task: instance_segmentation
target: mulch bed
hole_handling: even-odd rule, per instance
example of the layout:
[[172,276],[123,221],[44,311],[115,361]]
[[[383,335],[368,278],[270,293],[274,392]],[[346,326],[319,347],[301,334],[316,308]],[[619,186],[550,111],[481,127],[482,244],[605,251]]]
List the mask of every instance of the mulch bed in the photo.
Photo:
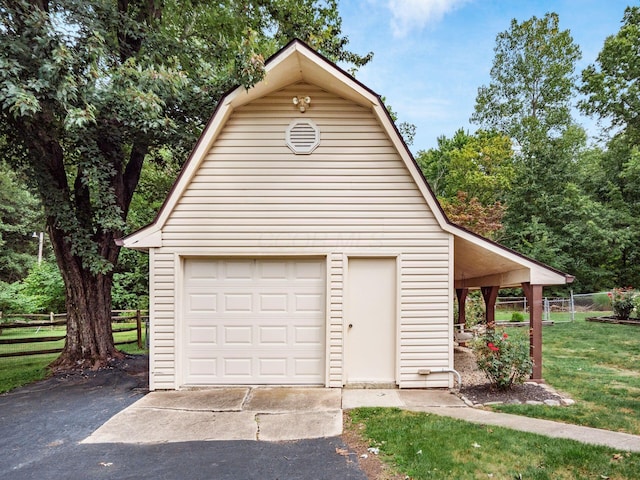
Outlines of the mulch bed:
[[512,386],[510,390],[502,391],[495,388],[488,380],[485,374],[478,369],[475,356],[472,349],[464,347],[456,347],[454,351],[454,361],[455,367],[462,376],[462,387],[459,394],[474,404],[502,403],[509,404],[516,404],[520,403],[554,401],[562,402],[563,397],[547,385],[528,382]]
[[459,393],[475,404],[485,404],[499,402],[506,404],[523,404],[527,402],[543,402],[546,400],[554,400],[560,402],[562,397],[540,385],[532,383],[527,383],[513,386],[510,390],[502,391],[495,388],[488,382],[483,384],[464,386]]

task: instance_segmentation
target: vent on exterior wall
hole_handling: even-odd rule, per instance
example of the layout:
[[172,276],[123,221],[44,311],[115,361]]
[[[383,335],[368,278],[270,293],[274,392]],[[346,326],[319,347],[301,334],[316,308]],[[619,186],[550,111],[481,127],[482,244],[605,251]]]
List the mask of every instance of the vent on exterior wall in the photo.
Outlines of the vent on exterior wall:
[[311,154],[320,143],[320,132],[317,126],[313,121],[306,119],[295,119],[289,125],[286,132],[286,142],[288,147],[296,154]]

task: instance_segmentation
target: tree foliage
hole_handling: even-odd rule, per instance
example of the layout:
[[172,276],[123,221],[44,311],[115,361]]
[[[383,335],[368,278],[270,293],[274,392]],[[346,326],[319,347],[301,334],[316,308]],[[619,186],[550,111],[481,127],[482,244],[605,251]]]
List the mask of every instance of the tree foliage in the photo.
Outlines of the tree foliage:
[[568,126],[573,123],[570,110],[572,97],[576,89],[575,65],[581,56],[579,47],[575,44],[568,30],[560,30],[558,14],[548,13],[542,18],[533,17],[520,23],[512,19],[510,29],[499,34],[496,39],[495,55],[491,73],[491,84],[479,88],[472,121],[485,127],[498,130],[513,138],[524,149],[547,138],[561,136]]
[[120,249],[113,241],[124,233],[129,210],[145,160],[158,160],[163,149],[170,149],[176,158],[184,158],[224,92],[237,85],[251,86],[263,77],[264,58],[296,36],[335,60],[358,66],[367,62],[371,55],[361,56],[347,50],[335,0],[262,0],[209,2],[168,0],[162,2],[142,0],[0,0],[0,133],[8,139],[2,152],[14,168],[23,170],[42,201],[49,234],[65,284],[69,319],[66,346],[59,364],[69,366],[84,362],[99,363],[116,354],[110,333],[111,287]]
[[397,113],[393,109],[387,102],[386,98],[382,96],[382,100],[390,116],[396,125],[404,141],[407,146],[411,146],[413,144],[417,128],[416,125],[405,121],[398,123],[398,118]]
[[595,65],[588,66],[582,73],[582,81],[581,92],[587,96],[580,103],[580,107],[586,114],[595,116],[602,120],[608,120],[613,128],[626,133],[635,144],[640,144],[640,6],[626,7],[622,22],[622,26],[616,34],[608,37],[605,41],[602,49],[597,58]]
[[0,282],[0,312],[9,313],[46,313],[50,312],[61,313],[65,311],[65,294],[64,285],[59,271],[55,263],[44,261],[40,265],[36,264],[24,279],[11,283]]
[[494,239],[498,239],[502,226],[501,220],[505,210],[502,202],[511,188],[513,173],[513,154],[510,139],[504,135],[480,130],[473,135],[466,133],[460,128],[450,140],[443,136],[438,138],[438,148],[419,152],[416,160],[450,220],[476,233]]
[[459,190],[463,192],[470,198],[476,198],[480,203],[485,205],[503,200],[510,189],[513,175],[513,154],[510,139],[504,135],[480,130],[471,136],[460,128],[450,140],[443,136],[438,139],[438,148],[419,152],[417,158],[418,164],[438,197],[453,200],[457,198]]
[[608,144],[605,151],[595,147],[580,159],[578,175],[581,188],[586,198],[581,204],[583,209],[589,209],[591,215],[585,216],[583,224],[575,227],[581,229],[580,242],[576,245],[578,252],[584,252],[586,263],[590,266],[591,277],[600,289],[609,289],[615,286],[640,285],[640,272],[637,267],[640,257],[640,219],[637,214],[640,204],[640,148],[630,143],[627,135],[616,135]]
[[27,189],[25,184],[19,178],[4,162],[0,162],[0,281],[9,283],[17,281],[25,277],[28,273],[29,268],[34,264],[37,257],[38,241],[32,237],[33,232],[39,232],[43,230],[44,224],[39,202]]
[[636,212],[640,206],[640,167],[639,161],[640,126],[638,110],[640,59],[640,7],[628,7],[625,12],[620,32],[607,38],[596,63],[583,70],[580,91],[585,97],[580,104],[584,112],[609,123],[607,149],[594,148],[586,149],[586,132],[571,119],[570,107],[575,100],[578,87],[574,70],[580,52],[569,32],[560,29],[558,15],[551,13],[540,19],[535,17],[521,23],[512,20],[510,29],[498,35],[490,84],[479,89],[473,120],[485,128],[494,128],[512,138],[517,145],[512,186],[507,195],[502,241],[517,250],[576,276],[575,289],[590,291],[609,289],[615,285],[636,285],[640,280],[637,264],[640,259],[640,226]]
[[502,221],[505,209],[501,202],[497,201],[494,204],[484,205],[475,197],[469,198],[465,192],[459,191],[455,200],[445,199],[441,200],[442,208],[449,219],[456,224],[461,226],[473,232],[494,240],[498,239],[503,226]]
[[609,272],[610,284],[624,286],[640,284],[640,272],[637,267],[640,257],[640,218],[637,213],[640,207],[640,54],[640,6],[626,7],[619,32],[606,39],[594,65],[588,66],[582,73],[581,92],[587,97],[579,104],[584,112],[608,123],[607,130],[610,135],[606,151],[595,151],[581,163],[583,189],[606,210],[601,218],[605,219],[609,235],[606,244],[607,255],[600,262],[601,268]]

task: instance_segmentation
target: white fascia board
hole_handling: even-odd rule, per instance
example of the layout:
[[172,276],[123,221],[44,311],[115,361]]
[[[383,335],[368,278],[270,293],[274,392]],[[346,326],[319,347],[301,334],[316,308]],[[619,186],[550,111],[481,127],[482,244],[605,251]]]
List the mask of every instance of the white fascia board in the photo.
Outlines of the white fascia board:
[[162,232],[153,224],[123,238],[118,244],[121,246],[132,249],[146,251],[150,248],[158,248],[162,247]]
[[541,285],[545,286],[558,285],[564,285],[572,282],[574,277],[567,277],[566,275],[562,275],[553,271],[539,266],[537,266],[531,269],[530,282],[531,285]]
[[479,277],[460,280],[455,281],[456,288],[473,288],[483,286],[499,286],[502,288],[519,286],[525,282],[530,282],[531,278],[531,270],[527,268],[520,268],[520,269]]

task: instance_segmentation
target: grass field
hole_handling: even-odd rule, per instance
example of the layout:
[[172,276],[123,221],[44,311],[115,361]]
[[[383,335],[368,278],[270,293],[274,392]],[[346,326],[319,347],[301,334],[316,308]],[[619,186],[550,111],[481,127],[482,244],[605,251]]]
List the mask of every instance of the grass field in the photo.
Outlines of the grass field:
[[[0,358],[0,394],[21,386],[45,378],[47,374],[47,366],[56,359],[58,354],[40,354],[35,355],[8,357]],[[40,338],[58,336],[64,336],[66,331],[64,325],[54,327],[43,327],[39,329],[33,327],[2,330],[1,339],[34,338]],[[136,323],[114,323],[114,342],[134,342],[118,345],[118,349],[133,354],[147,353],[145,349],[139,349],[137,345],[137,331],[116,332],[116,330],[135,328]],[[27,352],[59,348],[63,348],[64,340],[56,341],[0,345],[0,353],[17,352]]]
[[523,479],[530,480],[585,479],[637,480],[640,476],[640,454],[629,454],[607,448],[588,445],[565,439],[557,439],[497,427],[472,424],[458,420],[425,413],[408,412],[390,408],[361,408],[350,411],[353,428],[368,439],[371,446],[380,448],[380,458],[413,480],[436,479]]
[[47,374],[47,367],[57,356],[57,354],[50,354],[46,355],[37,355],[29,356],[0,358],[0,393],[4,393],[20,386],[45,378]]
[[559,408],[519,405],[493,407],[501,411],[630,433],[640,435],[640,326],[596,323],[584,321],[586,314],[580,314],[575,322],[558,324],[543,328],[543,376],[546,382],[558,390],[566,393],[577,402],[574,406]]

